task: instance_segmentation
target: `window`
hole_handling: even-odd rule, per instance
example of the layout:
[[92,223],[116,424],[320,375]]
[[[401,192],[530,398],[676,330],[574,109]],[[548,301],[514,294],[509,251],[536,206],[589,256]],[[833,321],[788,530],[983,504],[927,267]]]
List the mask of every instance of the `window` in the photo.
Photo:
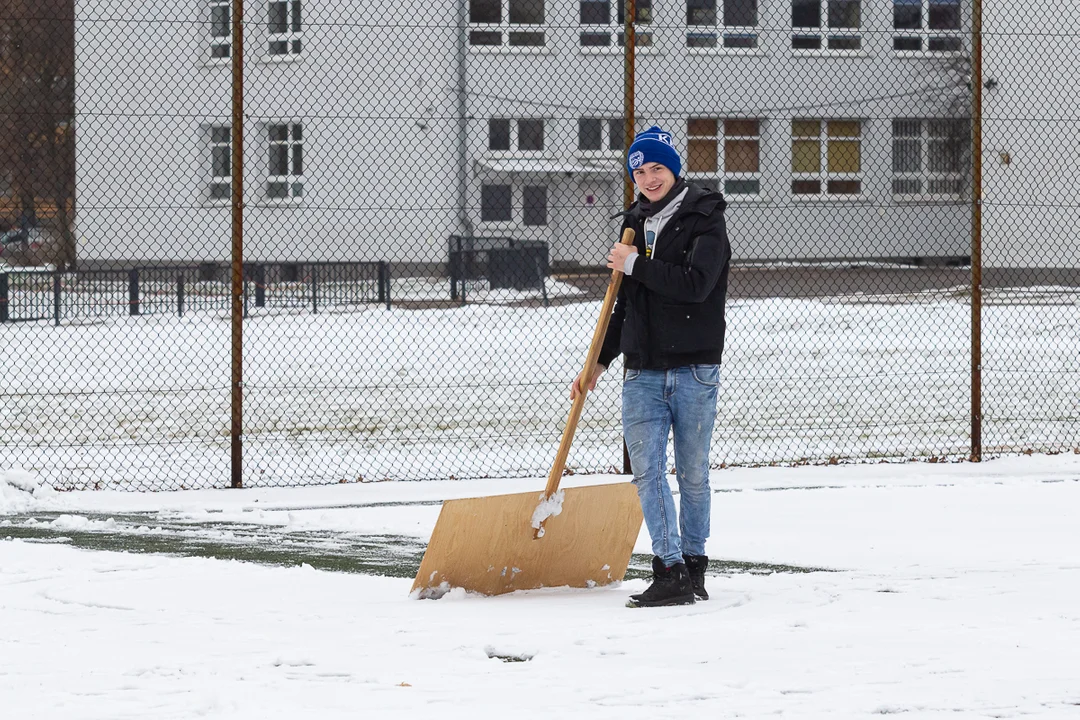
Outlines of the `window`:
[[544,23],[545,19],[544,0],[469,0],[469,20],[470,26],[469,41],[470,46],[511,47],[542,47],[545,43]]
[[[548,221],[548,187],[541,185],[485,184],[481,186],[480,221],[486,223],[507,223],[531,227],[546,226]],[[517,203],[514,198],[520,198]]]
[[823,50],[856,51],[861,49],[861,0],[792,0],[792,32],[791,48],[797,50]]
[[544,148],[544,119],[488,119],[488,150],[495,151],[542,152]]
[[269,171],[266,188],[266,196],[271,199],[293,199],[303,197],[303,178],[302,127],[300,123],[268,125],[269,155]]
[[893,46],[896,51],[922,51],[950,53],[963,51],[963,43],[959,31],[962,26],[960,0],[893,0],[893,21],[894,31]]
[[547,224],[547,186],[524,186],[523,191],[523,198],[522,209],[524,226],[543,226]]
[[892,124],[893,132],[892,186],[894,195],[904,198],[916,198],[921,197],[959,199],[966,188],[966,162],[970,140],[969,121],[954,119],[895,119]]
[[704,48],[753,49],[758,47],[758,0],[687,0],[687,25],[686,46],[692,48]]
[[519,151],[528,152],[542,151],[544,148],[544,120],[529,119],[527,120],[517,120],[517,146]]
[[687,161],[687,176],[707,186],[718,190],[722,179],[724,193],[731,195],[757,195],[760,191],[760,120],[734,118],[721,120],[709,118],[689,118],[687,125],[688,144]]
[[861,191],[861,121],[838,120],[797,119],[792,121],[792,192],[796,195],[858,195]]
[[494,151],[509,151],[511,148],[511,120],[503,119],[489,119],[489,136],[488,149]]
[[301,33],[301,0],[281,1],[274,0],[268,4],[268,51],[271,56],[277,56],[300,55],[302,46]]
[[512,187],[508,185],[483,185],[481,189],[481,222],[512,222]]
[[[597,48],[623,46],[625,41],[623,31],[626,9],[624,0],[617,0],[613,3],[609,0],[580,0],[580,11],[579,20],[580,26],[579,43],[581,47]],[[648,47],[652,45],[652,32],[638,32],[637,25],[652,23],[652,0],[637,0],[635,7],[635,47]]]
[[231,21],[231,0],[210,0],[209,4],[210,10],[211,50],[210,56],[214,59],[222,59],[231,57],[232,26]]
[[585,152],[621,152],[624,147],[624,119],[580,118],[578,122],[578,150]]
[[210,126],[210,143],[211,175],[208,195],[211,200],[226,200],[231,198],[231,155],[232,151],[231,138],[231,126]]

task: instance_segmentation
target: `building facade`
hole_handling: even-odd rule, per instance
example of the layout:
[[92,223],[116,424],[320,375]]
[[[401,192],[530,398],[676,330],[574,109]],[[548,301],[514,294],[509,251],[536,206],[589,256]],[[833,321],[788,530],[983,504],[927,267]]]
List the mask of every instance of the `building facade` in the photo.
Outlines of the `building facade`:
[[984,17],[983,162],[983,223],[984,265],[997,268],[1080,268],[1080,89],[1080,47],[1075,40],[1080,28],[1080,4],[1039,0],[1023,3],[1014,1],[987,3]]
[[[545,240],[556,264],[601,264],[622,209],[624,76],[620,0],[404,0],[398,3],[328,0],[254,0],[245,7],[245,257],[253,261],[326,260],[388,260],[398,263],[443,263],[451,235]],[[961,260],[970,249],[970,5],[954,0],[637,0],[636,126],[659,124],[674,133],[689,178],[724,190],[736,259],[768,261],[851,259]],[[80,261],[195,262],[228,259],[230,246],[231,38],[228,0],[178,0],[148,3],[134,10],[121,0],[77,1],[77,237]]]

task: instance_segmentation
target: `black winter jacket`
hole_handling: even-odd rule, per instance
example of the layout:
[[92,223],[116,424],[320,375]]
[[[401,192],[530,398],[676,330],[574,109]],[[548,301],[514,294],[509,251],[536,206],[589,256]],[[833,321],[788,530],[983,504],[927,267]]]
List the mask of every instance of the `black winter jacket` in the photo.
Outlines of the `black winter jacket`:
[[638,252],[631,275],[624,277],[598,361],[607,367],[622,351],[627,369],[665,369],[697,364],[720,364],[725,336],[725,303],[731,253],[724,218],[726,203],[721,194],[690,183],[687,193],[678,209],[663,227],[655,244],[655,256],[646,259],[644,252],[644,215],[636,201],[624,214],[623,229],[633,228]]

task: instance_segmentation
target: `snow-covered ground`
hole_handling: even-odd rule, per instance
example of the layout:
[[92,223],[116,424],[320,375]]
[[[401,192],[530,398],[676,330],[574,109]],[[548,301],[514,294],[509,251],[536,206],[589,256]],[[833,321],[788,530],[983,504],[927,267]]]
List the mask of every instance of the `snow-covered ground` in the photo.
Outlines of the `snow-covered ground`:
[[[268,545],[310,532],[344,543],[351,537],[397,536],[422,543],[432,531],[440,499],[540,489],[543,479],[364,483],[311,488],[140,494],[110,492],[56,493],[27,471],[0,471],[0,716],[15,718],[253,718],[689,718],[868,718],[895,714],[913,718],[1078,718],[1080,709],[1080,454],[1000,458],[986,463],[911,464],[735,469],[714,472],[713,535],[707,550],[727,571],[708,577],[712,600],[689,607],[628,610],[624,597],[645,587],[642,579],[595,590],[548,589],[485,599],[455,591],[437,602],[409,599],[410,579],[313,569],[304,551],[264,564],[183,555],[191,533],[214,532],[221,543]],[[143,535],[176,540],[172,554],[89,550],[86,536],[124,537],[136,551]],[[567,484],[619,481],[617,476],[574,477]],[[635,552],[649,552],[643,533]]]
[[[245,324],[245,485],[258,486],[352,482],[359,480],[529,476],[547,471],[569,409],[566,389],[584,361],[600,304],[592,302],[533,308],[486,305],[422,310],[370,307],[346,313],[255,316]],[[835,298],[731,301],[713,465],[846,458],[958,457],[968,453],[970,422],[970,310],[963,288],[888,295],[859,294]],[[138,490],[221,487],[229,478],[230,320],[218,312],[80,323],[8,323],[0,326],[0,345],[19,349],[0,375],[0,469],[32,467],[57,488],[127,487]],[[983,320],[983,440],[986,452],[1071,449],[1080,446],[1080,295],[1071,287],[988,291]],[[599,472],[621,468],[618,367],[613,367],[590,398],[567,463],[576,471]]]

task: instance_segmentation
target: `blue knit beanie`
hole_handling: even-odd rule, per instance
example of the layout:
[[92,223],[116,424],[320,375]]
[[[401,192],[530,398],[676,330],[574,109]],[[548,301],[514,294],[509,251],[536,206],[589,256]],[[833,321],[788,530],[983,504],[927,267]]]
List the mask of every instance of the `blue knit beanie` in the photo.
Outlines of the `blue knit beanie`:
[[648,163],[654,162],[665,166],[678,178],[681,170],[681,159],[673,144],[672,134],[663,130],[657,126],[653,126],[637,134],[628,151],[626,166],[629,174],[633,176],[634,170]]

